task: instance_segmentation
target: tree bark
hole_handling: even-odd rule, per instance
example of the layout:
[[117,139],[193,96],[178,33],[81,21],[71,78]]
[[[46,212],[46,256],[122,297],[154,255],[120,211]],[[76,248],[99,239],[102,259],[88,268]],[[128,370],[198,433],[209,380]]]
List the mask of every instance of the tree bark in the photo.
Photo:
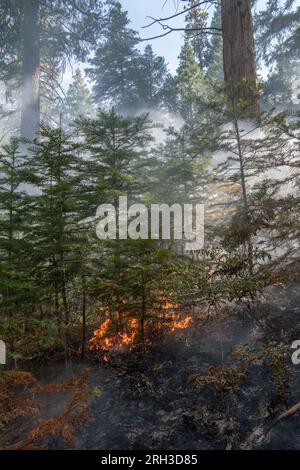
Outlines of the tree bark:
[[81,358],[84,359],[85,357],[85,351],[87,335],[86,315],[86,289],[84,276],[82,276],[82,341]]
[[230,91],[230,98],[235,107],[241,103],[248,103],[247,111],[250,116],[259,117],[259,104],[256,89],[257,78],[256,71],[256,57],[253,32],[253,26],[251,8],[251,0],[221,0],[223,44],[224,77]]
[[28,139],[33,139],[38,136],[40,117],[40,42],[39,21],[38,17],[39,13],[39,0],[23,0],[23,21],[22,36],[23,46],[22,69],[22,93],[21,116],[21,137]]

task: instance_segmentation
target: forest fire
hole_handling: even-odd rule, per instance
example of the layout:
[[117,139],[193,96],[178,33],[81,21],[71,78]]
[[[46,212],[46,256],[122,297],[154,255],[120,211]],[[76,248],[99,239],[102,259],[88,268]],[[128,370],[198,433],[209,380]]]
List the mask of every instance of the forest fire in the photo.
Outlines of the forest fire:
[[[89,351],[102,351],[104,354],[103,358],[104,362],[109,362],[108,352],[112,351],[117,351],[130,350],[138,343],[142,336],[141,331],[141,325],[139,320],[136,318],[129,319],[122,331],[114,332],[114,324],[113,320],[109,318],[104,321],[93,333],[93,335],[89,341]],[[145,321],[145,326],[147,331],[157,331],[165,333],[172,333],[178,330],[182,330],[188,328],[192,322],[192,316],[183,316],[179,313],[175,312],[180,306],[167,303],[162,306],[158,314]],[[149,335],[145,335],[144,342],[149,343]]]
[[88,350],[98,350],[107,351],[111,349],[120,349],[122,346],[129,347],[133,344],[138,335],[138,319],[131,319],[126,326],[126,330],[119,332],[115,333],[111,333],[113,323],[111,319],[106,319],[94,332],[92,337],[89,341],[90,345]]

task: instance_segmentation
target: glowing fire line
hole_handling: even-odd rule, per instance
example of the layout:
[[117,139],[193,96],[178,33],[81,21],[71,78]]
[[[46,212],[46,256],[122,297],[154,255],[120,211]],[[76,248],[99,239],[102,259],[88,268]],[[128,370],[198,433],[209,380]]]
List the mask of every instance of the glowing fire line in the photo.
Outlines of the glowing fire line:
[[[113,323],[112,319],[107,319],[93,332],[93,336],[89,341],[89,350],[100,350],[104,352],[107,352],[115,348],[115,350],[124,348],[131,349],[136,342],[139,336],[139,320],[135,318],[129,320],[124,331],[113,334],[109,331],[112,329]],[[157,317],[158,327],[159,329],[166,328],[166,331],[174,332],[177,330],[182,330],[188,328],[192,322],[192,316],[187,316],[182,319],[179,318],[179,314],[174,313],[174,310],[179,308],[179,306],[167,303],[162,306],[161,312]],[[172,312],[167,315],[163,312],[167,310]],[[105,354],[106,362],[109,360]]]

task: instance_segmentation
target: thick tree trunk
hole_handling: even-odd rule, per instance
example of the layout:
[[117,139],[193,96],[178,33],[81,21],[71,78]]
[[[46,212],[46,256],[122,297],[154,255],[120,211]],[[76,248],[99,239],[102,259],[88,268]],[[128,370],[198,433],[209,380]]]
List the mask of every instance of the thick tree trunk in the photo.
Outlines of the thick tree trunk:
[[21,117],[21,137],[31,139],[37,137],[39,129],[40,113],[40,40],[38,14],[39,12],[39,0],[23,0],[23,26],[22,33],[23,47],[22,70],[22,94]]
[[251,0],[221,0],[222,20],[223,42],[224,77],[230,91],[231,100],[235,106],[239,103],[248,104],[248,114],[254,116],[259,116],[259,108],[258,97],[255,89],[257,76],[256,75],[256,58],[253,31],[253,26],[251,10]]

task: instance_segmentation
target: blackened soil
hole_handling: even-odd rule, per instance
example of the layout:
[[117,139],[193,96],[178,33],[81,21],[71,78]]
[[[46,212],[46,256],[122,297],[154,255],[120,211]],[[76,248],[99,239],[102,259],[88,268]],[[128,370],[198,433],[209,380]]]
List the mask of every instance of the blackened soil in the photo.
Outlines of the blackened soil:
[[[299,305],[300,286],[295,284],[286,289],[271,290],[267,295],[268,299],[252,316],[243,311],[223,315],[218,319],[211,319],[205,325],[200,321],[159,346],[155,346],[144,358],[138,354],[113,358],[111,367],[100,364],[89,365],[91,388],[101,389],[101,396],[92,400],[91,407],[93,417],[77,431],[77,440],[69,447],[79,449],[110,449],[178,450],[215,449],[300,449],[300,419],[297,413],[279,421],[275,419],[286,409],[300,401],[300,366],[294,366],[291,361],[291,342],[300,338]],[[286,381],[283,393],[278,393],[271,365],[262,360],[249,366],[232,356],[232,350],[243,342],[258,352],[266,343],[280,349],[292,374],[291,379]],[[205,372],[211,366],[237,367],[247,375],[236,390],[221,392],[210,386],[199,388],[188,380],[191,374]],[[52,367],[42,372],[47,376],[47,381],[60,380],[66,375],[64,371]],[[49,449],[66,448],[66,444],[57,439],[48,441]],[[62,404],[56,401],[48,404],[51,413],[57,411]],[[87,365],[73,363],[72,372],[76,374]]]

